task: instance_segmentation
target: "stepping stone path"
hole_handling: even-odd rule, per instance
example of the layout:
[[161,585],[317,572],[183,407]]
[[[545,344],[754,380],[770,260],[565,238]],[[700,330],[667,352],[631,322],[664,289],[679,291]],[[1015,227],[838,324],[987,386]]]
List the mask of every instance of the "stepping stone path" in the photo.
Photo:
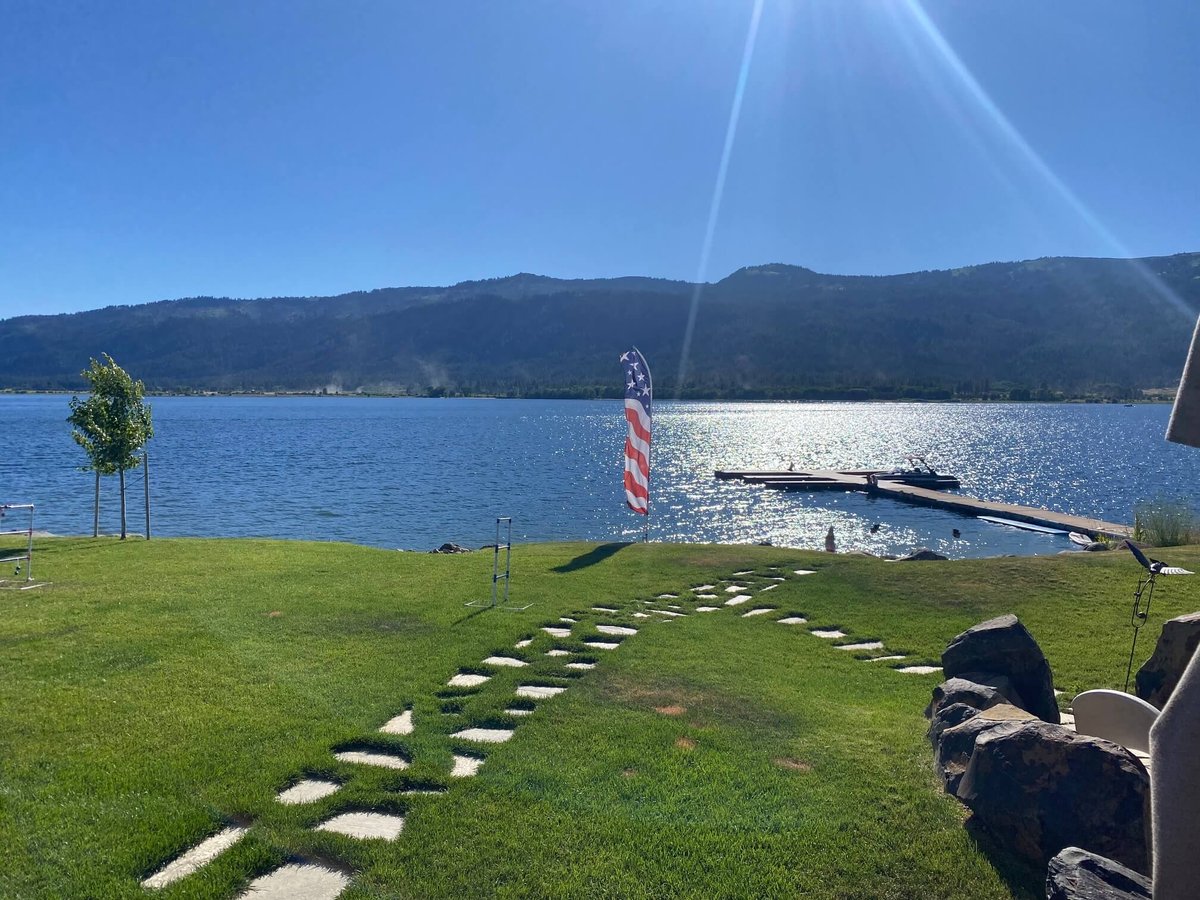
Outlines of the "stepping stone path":
[[448,686],[455,687],[475,687],[483,684],[490,680],[490,676],[472,673],[464,673],[460,672],[451,678],[447,683]]
[[[350,875],[326,865],[289,863],[253,880],[240,898],[307,900],[334,900],[350,883]],[[167,886],[199,869],[246,835],[250,827],[229,827],[192,847],[142,882],[144,888],[155,889]],[[400,815],[368,811],[342,812],[315,826],[313,830],[337,833],[357,839],[395,841],[403,834],[405,819]],[[280,792],[275,799],[283,805],[314,803],[342,789],[341,783],[308,777]],[[337,751],[332,755],[342,762],[401,770],[409,768],[409,760],[395,753],[366,749]],[[515,736],[515,728],[467,727],[448,735],[451,739],[485,744],[506,742]],[[722,606],[706,605],[694,607],[695,612],[715,612],[751,601],[748,585],[725,582],[724,593],[733,595]],[[477,775],[486,759],[464,752],[454,754],[450,777],[458,779]],[[568,690],[564,685],[518,684],[515,696],[531,700],[547,700]],[[411,706],[379,728],[379,732],[405,736],[415,731]],[[451,687],[476,688],[489,682],[492,676],[461,670],[446,683]],[[518,657],[496,654],[483,659],[483,665],[506,668],[525,668],[531,663]],[[680,605],[668,603],[668,609],[657,609],[647,603],[647,611],[631,612],[632,617],[650,619],[653,613],[668,617],[686,617]],[[604,635],[631,637],[639,630],[630,626],[597,624],[595,630]],[[696,600],[718,601],[715,584],[703,584],[690,589]],[[883,649],[883,640],[835,645],[837,649],[854,651]],[[930,674],[941,671],[940,667],[919,665],[893,668],[903,674]],[[832,639],[847,637],[843,630],[819,627],[808,632],[818,637]],[[621,646],[619,642],[590,639],[583,642],[588,648],[611,651]],[[422,786],[396,792],[404,795],[445,793],[446,788]],[[571,628],[548,625],[539,629],[554,638],[571,637]],[[597,662],[580,660],[565,663],[565,668],[581,671],[595,669]],[[806,617],[794,614],[775,620],[782,625],[806,625]],[[503,713],[517,718],[531,715],[535,710],[511,705]],[[741,619],[777,612],[774,607],[758,607],[740,614]],[[765,576],[773,583],[755,588],[760,593],[775,589],[784,576]],[[863,658],[872,662],[904,660],[903,654]],[[572,651],[554,647],[544,654],[550,657],[572,656]],[[597,605],[590,610],[603,614],[617,614],[620,608]],[[515,648],[526,648],[534,644],[534,636],[517,641]],[[578,619],[564,615],[558,620],[570,626],[578,623]],[[662,593],[656,600],[678,600],[678,594]],[[797,576],[817,574],[816,570],[794,569]],[[754,575],[753,569],[733,573],[734,578]],[[462,704],[454,700],[451,715],[461,712]]]
[[455,778],[472,777],[476,775],[483,764],[485,760],[481,758],[465,755],[453,754],[453,767],[450,775]]
[[519,685],[516,690],[516,695],[520,697],[535,699],[547,699],[555,696],[565,691],[566,687],[535,685]]
[[611,635],[624,635],[629,636],[637,634],[637,629],[625,626],[607,625],[597,625],[596,628],[600,633]]
[[286,805],[297,805],[310,803],[331,795],[339,790],[341,785],[335,782],[316,779],[305,779],[278,794],[276,798],[277,802]]
[[334,753],[335,758],[343,762],[381,767],[400,770],[406,769],[409,765],[408,761],[396,755],[379,752],[365,751],[341,751]]
[[517,658],[500,656],[491,656],[483,660],[484,664],[493,666],[518,668],[528,666],[528,662]]
[[473,727],[452,734],[451,737],[470,741],[489,743],[502,743],[508,741],[514,734],[513,729],[484,728]]
[[153,875],[143,880],[142,886],[151,889],[159,889],[170,885],[195,871],[241,840],[249,830],[243,827],[231,826],[204,840],[172,861]]
[[266,875],[260,877],[251,882],[247,890],[239,896],[239,900],[333,900],[341,894],[350,883],[350,877],[346,874],[324,866],[307,864],[287,864]]
[[350,812],[337,815],[317,826],[314,830],[333,832],[360,839],[381,839],[393,842],[400,834],[403,829],[405,820],[401,816],[372,812]]
[[402,735],[412,734],[414,728],[413,721],[413,715],[411,709],[406,711],[391,719],[378,729],[383,733]]

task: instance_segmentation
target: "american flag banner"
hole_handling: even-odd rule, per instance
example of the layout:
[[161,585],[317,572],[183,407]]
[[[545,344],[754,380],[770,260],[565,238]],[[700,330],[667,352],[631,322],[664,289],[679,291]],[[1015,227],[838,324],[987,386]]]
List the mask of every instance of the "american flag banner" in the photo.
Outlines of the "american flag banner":
[[649,498],[649,483],[652,425],[652,381],[649,368],[643,355],[635,347],[619,357],[624,369],[625,383],[625,414],[628,424],[627,436],[625,445],[624,486],[627,505],[636,513],[648,516]]

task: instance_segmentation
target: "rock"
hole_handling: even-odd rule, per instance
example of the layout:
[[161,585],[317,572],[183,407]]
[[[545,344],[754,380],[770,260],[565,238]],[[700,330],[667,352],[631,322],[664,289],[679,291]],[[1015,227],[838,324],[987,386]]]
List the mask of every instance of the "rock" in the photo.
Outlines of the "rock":
[[[1033,715],[1011,704],[1003,703],[981,711],[976,711],[957,725],[945,728],[935,746],[935,765],[947,793],[956,795],[980,735],[998,728],[1003,728],[1010,731],[1029,721],[1037,721]],[[942,712],[948,712],[951,706]]]
[[1082,547],[1084,551],[1097,552],[1107,551],[1111,548],[1106,542],[1094,541]]
[[436,549],[429,552],[434,553],[464,553],[473,552],[469,549],[451,542],[447,542]]
[[1007,676],[978,672],[970,672],[947,680],[933,690],[931,701],[924,712],[926,718],[933,718],[940,709],[955,704],[965,704],[979,710],[1001,703],[1010,703],[1023,708],[1024,704]]
[[1050,860],[1046,882],[1046,900],[1151,900],[1152,892],[1150,879],[1112,860],[1075,847],[1067,847]]
[[926,548],[922,548],[906,555],[896,557],[889,561],[944,561],[949,558]]
[[944,732],[948,729],[956,726],[978,714],[980,710],[973,706],[960,702],[942,706],[932,717],[927,735],[936,751]]
[[[1118,745],[1040,721],[1000,724],[978,735],[970,760],[956,793],[1004,848],[1041,867],[1066,846],[1078,846],[1100,853],[1140,872],[1150,869],[1146,811],[1150,780],[1143,766],[1132,753]],[[956,728],[943,734],[943,749]],[[970,727],[982,714],[957,727]]]
[[1153,654],[1136,674],[1136,695],[1161,710],[1173,692],[1184,670],[1200,645],[1200,611],[1168,620],[1164,625]]
[[944,674],[950,677],[972,672],[988,672],[1007,676],[1020,696],[1023,707],[1045,721],[1055,724],[1060,722],[1059,712],[1053,689],[1052,675],[1048,662],[1033,637],[1014,615],[1008,614],[979,624],[956,636],[941,655]]

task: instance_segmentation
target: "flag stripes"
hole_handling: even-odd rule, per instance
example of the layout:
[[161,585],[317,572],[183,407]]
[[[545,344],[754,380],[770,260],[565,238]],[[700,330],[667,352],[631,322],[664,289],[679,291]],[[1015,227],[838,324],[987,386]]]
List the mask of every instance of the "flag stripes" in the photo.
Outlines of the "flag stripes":
[[640,352],[635,348],[621,355],[625,378],[625,415],[628,425],[625,447],[623,480],[627,506],[636,513],[648,516],[649,496],[650,455],[652,429],[651,405],[652,401],[652,383],[648,365]]

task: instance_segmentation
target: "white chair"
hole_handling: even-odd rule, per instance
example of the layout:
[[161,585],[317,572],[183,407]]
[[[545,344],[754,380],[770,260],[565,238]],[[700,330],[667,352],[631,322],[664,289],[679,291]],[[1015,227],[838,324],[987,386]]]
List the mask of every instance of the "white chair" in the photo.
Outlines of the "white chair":
[[1159,715],[1159,710],[1149,703],[1135,696],[1119,691],[1106,689],[1084,691],[1073,699],[1072,706],[1077,733],[1099,737],[1143,753],[1149,753],[1149,740],[1150,730]]

